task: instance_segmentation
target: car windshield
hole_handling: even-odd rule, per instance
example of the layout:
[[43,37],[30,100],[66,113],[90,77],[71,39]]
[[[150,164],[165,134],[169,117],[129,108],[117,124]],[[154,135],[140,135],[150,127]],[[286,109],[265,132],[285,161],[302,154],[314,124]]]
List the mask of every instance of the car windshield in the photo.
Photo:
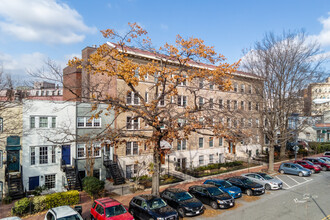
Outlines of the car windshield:
[[314,165],[312,162],[308,161],[305,162],[310,165]]
[[127,212],[125,208],[124,209],[123,205],[119,204],[121,205],[118,205],[106,208],[106,217],[110,217],[117,216],[123,214]]
[[245,184],[250,184],[254,182],[250,180],[251,179],[245,178],[240,180]]
[[271,175],[265,174],[260,174],[265,180],[270,180],[274,178],[270,176]]
[[325,161],[330,161],[330,158],[320,158]]
[[156,209],[161,208],[166,206],[166,204],[164,200],[160,198],[158,198],[150,200],[147,202],[149,207],[151,208],[149,209]]
[[231,183],[227,181],[223,181],[221,184],[224,188],[228,188],[232,187],[232,184]]
[[77,214],[73,215],[60,218],[57,219],[59,220],[84,220]]
[[209,193],[213,196],[217,196],[223,194],[224,192],[218,188],[216,187],[212,187],[207,189]]
[[193,198],[193,197],[190,193],[186,192],[179,192],[181,193],[176,193],[175,195],[177,200],[179,201],[183,201],[188,200]]
[[327,163],[322,159],[319,159],[318,158],[319,162],[323,163]]

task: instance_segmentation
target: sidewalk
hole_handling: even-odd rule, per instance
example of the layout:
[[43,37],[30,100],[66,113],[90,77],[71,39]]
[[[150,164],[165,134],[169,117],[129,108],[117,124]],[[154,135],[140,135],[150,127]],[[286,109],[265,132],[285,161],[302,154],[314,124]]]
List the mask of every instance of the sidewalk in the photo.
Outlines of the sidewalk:
[[[244,173],[253,172],[263,172],[268,169],[267,165],[262,165],[240,170],[233,171],[226,173],[209,176],[201,178],[197,178],[191,177],[187,175],[185,180],[181,182],[162,186],[160,186],[160,191],[161,191],[169,187],[175,188],[179,188],[187,190],[190,186],[195,185],[202,184],[207,179],[222,179],[227,178],[233,176],[240,175]],[[90,210],[93,201],[91,199],[85,192],[80,192],[81,199],[81,203],[83,210],[83,218],[89,219],[90,214]],[[131,199],[135,196],[143,194],[150,194],[152,189],[145,189],[147,190],[137,192],[131,194],[114,196],[113,198],[117,200],[123,204],[123,205],[128,206]],[[0,205],[0,218],[2,218],[10,216],[10,210],[14,203],[6,205]],[[42,212],[44,213],[39,213],[35,215],[29,216],[24,217],[23,219],[28,220],[43,220],[46,212]],[[281,163],[287,161],[283,161],[274,163],[274,170],[276,173]],[[317,154],[310,157],[314,157],[320,156],[323,154]],[[301,159],[300,157],[296,159]],[[175,171],[178,173],[180,172]],[[286,160],[289,161],[291,160]]]

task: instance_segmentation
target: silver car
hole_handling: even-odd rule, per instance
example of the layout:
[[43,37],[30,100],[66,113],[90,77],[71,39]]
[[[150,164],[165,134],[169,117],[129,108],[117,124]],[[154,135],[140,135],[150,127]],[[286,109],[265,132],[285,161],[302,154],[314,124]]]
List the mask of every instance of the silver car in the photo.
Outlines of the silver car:
[[265,173],[249,173],[240,175],[248,178],[254,182],[258,183],[264,186],[266,190],[277,189],[282,189],[283,185],[282,181],[281,181],[278,179],[276,179],[269,175]]

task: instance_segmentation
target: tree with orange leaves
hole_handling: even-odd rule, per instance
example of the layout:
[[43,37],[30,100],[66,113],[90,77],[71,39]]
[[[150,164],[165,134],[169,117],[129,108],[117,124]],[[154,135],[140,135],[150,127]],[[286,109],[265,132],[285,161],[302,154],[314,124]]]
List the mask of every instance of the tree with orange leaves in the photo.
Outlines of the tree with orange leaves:
[[[83,98],[93,102],[108,103],[110,109],[114,110],[118,121],[123,121],[122,115],[131,115],[123,126],[110,131],[119,140],[126,138],[137,138],[150,145],[153,156],[152,173],[152,194],[159,195],[160,157],[162,150],[161,141],[173,142],[173,140],[188,138],[192,133],[196,133],[219,137],[230,134],[224,125],[218,120],[224,112],[221,108],[213,108],[219,103],[211,103],[209,98],[210,94],[205,88],[211,88],[218,91],[227,91],[231,89],[231,74],[238,68],[239,62],[232,64],[225,62],[225,57],[215,51],[213,47],[206,46],[203,40],[192,37],[185,39],[178,35],[174,45],[166,44],[158,49],[153,48],[145,30],[135,23],[129,24],[130,29],[124,36],[111,29],[102,31],[103,36],[111,42],[99,46],[86,60],[75,58],[69,61],[69,66],[85,69],[92,78],[96,78],[100,76],[104,79],[116,80],[121,84],[123,89],[114,93],[104,90],[100,80],[91,80],[92,86],[95,90],[87,93]],[[142,120],[150,132],[134,131],[136,132],[126,131],[138,120]],[[134,58],[135,53],[145,54],[149,62],[137,62]],[[148,80],[148,96],[142,95],[141,90],[142,84],[145,85]],[[186,94],[186,96],[179,95]]]

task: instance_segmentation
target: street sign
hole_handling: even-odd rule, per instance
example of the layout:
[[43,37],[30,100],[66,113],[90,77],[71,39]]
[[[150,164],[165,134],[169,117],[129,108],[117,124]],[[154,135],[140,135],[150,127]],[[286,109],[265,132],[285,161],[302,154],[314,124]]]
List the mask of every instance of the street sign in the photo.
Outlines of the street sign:
[[293,148],[293,150],[297,152],[299,150],[299,146],[295,145]]

